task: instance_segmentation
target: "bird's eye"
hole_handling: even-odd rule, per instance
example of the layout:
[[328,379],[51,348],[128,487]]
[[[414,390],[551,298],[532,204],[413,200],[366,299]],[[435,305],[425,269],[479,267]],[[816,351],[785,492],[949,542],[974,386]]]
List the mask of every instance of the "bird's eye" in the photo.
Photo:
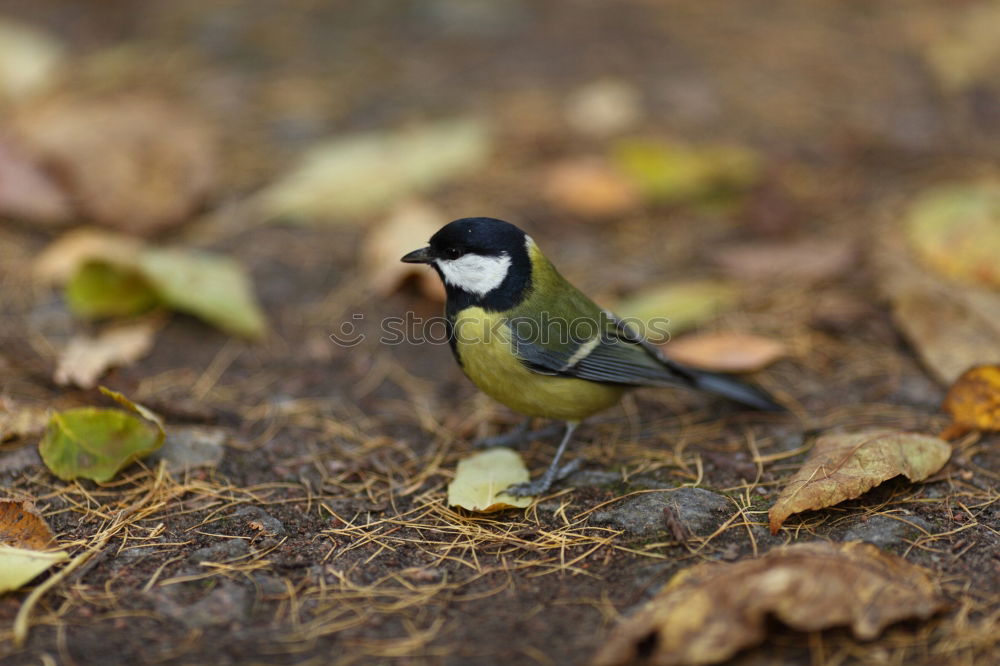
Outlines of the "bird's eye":
[[444,251],[445,258],[451,260],[457,259],[461,255],[461,251],[456,248],[452,247],[448,248]]

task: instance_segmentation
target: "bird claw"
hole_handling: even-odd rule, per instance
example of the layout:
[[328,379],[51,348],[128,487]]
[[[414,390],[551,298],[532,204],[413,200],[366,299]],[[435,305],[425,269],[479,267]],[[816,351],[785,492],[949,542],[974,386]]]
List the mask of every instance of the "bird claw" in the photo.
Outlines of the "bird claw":
[[579,458],[564,465],[556,470],[552,475],[546,474],[538,479],[513,485],[507,488],[504,492],[515,497],[527,497],[541,495],[548,491],[554,482],[561,481],[577,471],[582,467],[583,461]]

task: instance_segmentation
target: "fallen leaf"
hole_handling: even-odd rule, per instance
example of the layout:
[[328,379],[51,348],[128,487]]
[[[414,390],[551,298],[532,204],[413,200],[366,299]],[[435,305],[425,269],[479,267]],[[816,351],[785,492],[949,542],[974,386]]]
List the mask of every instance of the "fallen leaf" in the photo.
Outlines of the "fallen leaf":
[[0,396],[0,442],[12,439],[24,439],[43,434],[48,420],[48,410],[44,408],[25,406],[15,403],[7,398]]
[[508,448],[492,448],[475,454],[459,462],[454,480],[448,485],[448,504],[480,513],[489,513],[511,508],[523,508],[531,505],[532,497],[515,497],[502,492],[511,485],[529,480],[529,473],[518,453]]
[[60,385],[73,384],[82,388],[92,388],[106,371],[113,367],[128,365],[145,356],[152,347],[156,331],[160,328],[157,322],[145,321],[131,324],[111,326],[95,337],[77,335],[71,339],[60,355],[54,377],[55,382]]
[[572,92],[567,99],[565,114],[567,123],[574,129],[584,134],[600,138],[610,136],[633,127],[642,118],[643,110],[639,91],[625,80],[604,79],[591,82]]
[[219,255],[189,250],[164,248],[147,250],[139,256],[139,272],[149,283],[161,301],[174,310],[194,315],[229,333],[255,339],[263,337],[266,331],[265,318],[257,303],[249,277],[241,265],[232,259]]
[[770,616],[798,631],[812,632],[846,624],[861,641],[874,639],[889,625],[910,618],[927,619],[946,605],[926,570],[862,542],[835,544],[815,542],[778,547],[760,557],[733,563],[707,562],[682,570],[649,602],[636,613],[623,621],[614,631],[591,664],[595,666],[613,666],[640,663],[660,666],[719,663],[743,649],[763,642]]
[[164,441],[165,433],[161,420],[146,408],[130,401],[123,395],[102,388],[102,392],[113,398],[132,413],[120,410],[88,407],[71,409],[53,413],[39,448],[44,464],[59,478],[67,481],[82,477],[102,483],[111,479],[118,470],[159,448]]
[[857,258],[853,243],[843,239],[809,239],[787,242],[755,242],[721,248],[713,252],[713,260],[735,278],[747,280],[790,280],[816,282],[833,278],[847,270]]
[[70,310],[79,317],[90,319],[97,319],[109,317],[125,317],[144,313],[160,303],[157,293],[147,280],[137,270],[103,262],[91,262],[84,265],[72,276],[65,289],[66,302]]
[[658,203],[671,203],[700,199],[719,194],[737,192],[747,189],[759,180],[761,168],[757,155],[745,147],[724,145],[696,146],[668,141],[629,139],[618,142],[614,151],[615,162],[649,200]]
[[125,235],[94,228],[82,228],[65,233],[44,249],[34,262],[34,274],[40,280],[47,283],[60,284],[68,282],[86,263],[102,263],[126,267],[134,267],[137,257],[145,246],[141,241]]
[[735,332],[719,332],[717,333],[700,333],[689,335],[673,341],[664,346],[664,351],[671,359],[703,369],[721,372],[752,372],[765,367],[788,353],[786,345],[779,341],[757,335]]
[[830,433],[819,436],[810,454],[801,467],[789,480],[769,512],[771,534],[776,534],[789,516],[803,511],[824,508],[861,495],[873,487],[900,474],[914,482],[922,480],[939,470],[948,460],[951,454],[951,447],[939,438],[918,433],[873,428],[856,432]]
[[54,535],[43,517],[39,514],[24,500],[0,499],[0,544],[12,547],[36,550],[45,550],[54,539]]
[[0,594],[20,588],[55,564],[68,559],[68,553],[64,551],[45,552],[0,545]]
[[58,40],[31,25],[4,18],[0,20],[0,101],[10,101],[19,102],[38,94],[52,84],[64,62],[64,48]]
[[968,369],[1000,358],[1000,294],[995,290],[968,284],[959,284],[944,278],[918,264],[906,242],[899,225],[888,223],[878,232],[876,245],[870,255],[877,269],[879,290],[891,303],[894,321],[911,344],[925,367],[942,384],[949,385]]
[[429,299],[439,302],[445,301],[444,288],[438,275],[427,266],[403,263],[399,259],[406,253],[427,245],[428,240],[442,225],[446,218],[444,213],[425,203],[418,201],[407,201],[397,206],[391,215],[383,222],[375,226],[366,236],[362,248],[360,264],[368,275],[368,285],[377,296],[384,297],[392,293],[410,277],[416,277],[421,290]]
[[388,133],[365,133],[338,137],[314,147],[301,158],[299,165],[283,178],[263,191],[259,200],[266,215],[276,218],[316,218],[326,221],[341,221],[383,211],[405,196],[428,190],[454,178],[472,172],[484,163],[490,150],[490,134],[484,121],[473,118],[461,118]]
[[715,318],[722,311],[732,306],[737,301],[738,291],[734,285],[720,281],[704,280],[673,283],[640,291],[618,305],[614,312],[633,323],[642,322],[645,336],[654,342],[667,342],[671,337]]
[[56,95],[25,110],[16,126],[19,135],[30,149],[55,171],[84,216],[101,225],[141,235],[157,233],[187,220],[204,202],[214,186],[216,171],[215,138],[207,125],[190,111],[162,98],[136,93],[98,96]]
[[153,248],[121,235],[90,230],[70,234],[54,243],[36,260],[35,271],[38,278],[53,282],[67,281],[67,301],[72,310],[80,316],[94,318],[137,314],[157,305],[164,305],[174,310],[196,316],[227,332],[251,338],[261,338],[266,331],[266,321],[253,293],[249,277],[239,263],[221,255],[179,248]]
[[951,416],[953,423],[941,436],[945,439],[954,439],[972,430],[989,431],[1000,430],[1000,365],[983,365],[968,370],[950,387],[943,404],[943,409]]
[[72,208],[66,195],[58,185],[41,167],[15,147],[11,142],[0,136],[0,215],[27,221],[53,225],[67,222],[72,216]]
[[604,217],[622,214],[635,208],[639,202],[638,193],[632,183],[603,160],[592,158],[584,158],[557,163],[549,168],[543,178],[542,187],[543,195],[555,206],[571,214],[589,217]]
[[907,238],[921,261],[948,278],[993,288],[1000,288],[1000,215],[1000,183],[987,182],[976,184],[959,184],[935,187],[919,195],[911,206],[904,222]]

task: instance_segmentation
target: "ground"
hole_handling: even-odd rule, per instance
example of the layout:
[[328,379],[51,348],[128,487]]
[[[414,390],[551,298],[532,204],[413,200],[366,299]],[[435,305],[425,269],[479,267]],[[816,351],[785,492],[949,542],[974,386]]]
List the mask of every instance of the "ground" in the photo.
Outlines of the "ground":
[[[3,14],[38,22],[84,54],[122,41],[162,66],[162,85],[183,94],[220,126],[225,152],[221,206],[282,174],[298,151],[327,135],[473,111],[498,119],[502,138],[491,168],[428,196],[451,215],[485,214],[517,220],[583,291],[608,300],[639,285],[715,276],[714,248],[746,241],[820,238],[851,247],[852,260],[836,274],[816,282],[750,283],[730,323],[788,341],[793,354],[752,377],[791,407],[790,414],[750,413],[703,395],[641,390],[583,427],[570,455],[586,460],[584,468],[528,510],[477,515],[446,506],[446,487],[472,439],[511,427],[518,417],[489,401],[464,379],[444,345],[384,345],[378,341],[378,321],[408,311],[431,317],[441,309],[410,284],[385,298],[371,294],[357,256],[363,233],[356,225],[242,224],[210,216],[166,235],[163,241],[205,247],[235,256],[248,267],[272,329],[263,343],[240,342],[185,316],[172,317],[147,358],[105,377],[104,383],[161,413],[171,427],[203,426],[225,431],[225,455],[217,465],[183,472],[140,462],[108,484],[58,481],[20,441],[0,447],[0,483],[8,494],[34,496],[63,545],[97,554],[40,600],[26,646],[13,648],[9,631],[25,592],[0,597],[0,663],[220,663],[585,664],[616,623],[681,569],[702,560],[735,560],[801,540],[866,540],[931,570],[952,605],[931,621],[899,624],[869,643],[838,629],[802,635],[776,625],[765,645],[741,653],[732,663],[989,664],[995,659],[1000,605],[1000,515],[996,434],[961,438],[948,466],[923,483],[891,480],[858,499],[790,519],[784,530],[771,537],[765,515],[784,479],[797,468],[815,431],[873,425],[938,432],[949,422],[939,408],[945,393],[898,331],[880,292],[873,238],[911,192],[931,182],[988,174],[1000,152],[995,81],[953,97],[937,89],[913,35],[968,3],[484,2],[76,3],[52,2],[0,4]],[[648,102],[642,130],[686,139],[739,141],[766,157],[765,178],[734,208],[653,206],[613,219],[581,221],[541,197],[536,183],[541,164],[598,149],[595,142],[559,127],[558,100],[581,85],[601,77],[631,80]],[[31,281],[29,263],[53,235],[21,223],[0,223],[0,300],[3,304],[2,393],[15,400],[54,406],[102,403],[99,394],[52,383],[52,348],[76,328],[57,295]],[[693,534],[683,541],[670,531],[662,500],[683,485],[713,493],[680,501],[680,517]],[[348,349],[328,337],[356,312],[367,340]],[[545,468],[556,442],[538,440],[523,451],[534,474]]]

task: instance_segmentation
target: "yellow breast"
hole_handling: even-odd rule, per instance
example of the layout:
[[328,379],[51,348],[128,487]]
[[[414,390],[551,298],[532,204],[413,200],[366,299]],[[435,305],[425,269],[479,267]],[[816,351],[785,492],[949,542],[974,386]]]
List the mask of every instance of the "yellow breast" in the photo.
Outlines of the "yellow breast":
[[572,378],[538,374],[527,368],[513,355],[509,330],[502,315],[487,312],[476,306],[458,312],[454,321],[455,348],[465,373],[482,391],[496,400],[525,415],[577,421],[617,403],[625,389],[621,387]]

